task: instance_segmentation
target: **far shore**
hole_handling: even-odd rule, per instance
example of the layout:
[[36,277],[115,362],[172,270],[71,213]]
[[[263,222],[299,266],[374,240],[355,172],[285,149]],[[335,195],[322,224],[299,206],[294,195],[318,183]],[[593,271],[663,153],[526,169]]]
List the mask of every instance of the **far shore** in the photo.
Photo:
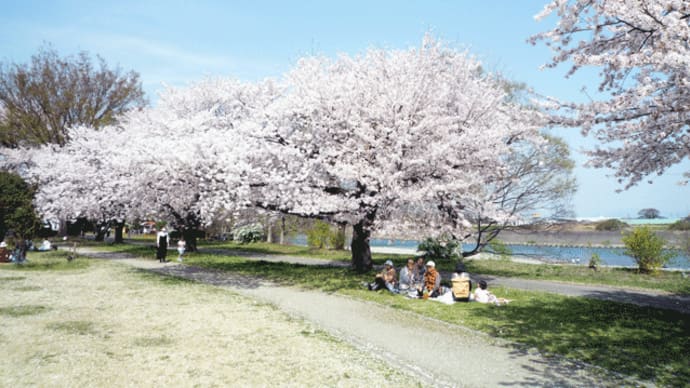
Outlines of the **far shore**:
[[[620,248],[624,246],[622,239],[624,231],[573,231],[569,230],[539,231],[510,231],[504,231],[499,234],[498,239],[503,243],[511,245],[529,245],[563,247],[585,247],[608,248]],[[679,247],[683,246],[684,241],[690,238],[690,233],[681,231],[660,230],[655,232],[667,241],[668,246]],[[387,239],[390,237],[375,237],[379,239]],[[396,238],[390,239],[402,240]]]

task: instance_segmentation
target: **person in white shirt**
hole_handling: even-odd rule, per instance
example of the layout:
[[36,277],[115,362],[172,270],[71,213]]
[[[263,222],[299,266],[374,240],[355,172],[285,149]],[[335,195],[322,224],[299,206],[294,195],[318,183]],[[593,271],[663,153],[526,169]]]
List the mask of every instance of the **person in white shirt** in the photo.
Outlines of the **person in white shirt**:
[[499,306],[509,304],[510,300],[503,298],[499,298],[494,295],[489,291],[487,289],[487,284],[485,280],[480,280],[478,284],[479,284],[479,288],[476,289],[474,293],[474,301],[481,303],[492,304]]
[[180,237],[177,244],[178,256],[177,260],[178,262],[182,262],[183,260],[183,256],[185,252],[186,248],[186,242],[184,239],[184,237]]

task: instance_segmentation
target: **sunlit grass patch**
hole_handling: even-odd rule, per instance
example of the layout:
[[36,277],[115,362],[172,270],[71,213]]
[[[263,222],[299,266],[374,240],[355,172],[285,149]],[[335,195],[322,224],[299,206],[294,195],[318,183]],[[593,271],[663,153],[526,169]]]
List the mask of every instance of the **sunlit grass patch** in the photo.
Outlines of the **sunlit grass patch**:
[[49,308],[45,306],[39,305],[17,305],[19,306],[0,307],[0,316],[13,317],[21,317],[35,315],[40,314],[49,310]]
[[68,334],[81,335],[87,335],[96,334],[95,325],[93,322],[87,321],[78,320],[74,321],[69,321],[57,322],[49,323],[46,327],[50,330],[63,332]]

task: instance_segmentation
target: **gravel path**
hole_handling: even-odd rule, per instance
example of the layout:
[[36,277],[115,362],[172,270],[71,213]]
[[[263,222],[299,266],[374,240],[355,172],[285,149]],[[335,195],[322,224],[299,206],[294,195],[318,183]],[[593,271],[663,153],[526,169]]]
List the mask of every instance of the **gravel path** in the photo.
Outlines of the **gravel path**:
[[281,286],[254,278],[173,263],[162,264],[157,261],[118,257],[122,263],[167,275],[180,277],[228,288],[250,298],[269,302],[289,314],[305,319],[361,349],[379,356],[394,367],[412,373],[432,386],[606,386],[639,384],[595,367],[573,363],[554,358],[545,358],[536,352],[519,349],[510,343],[496,339],[460,326],[452,325],[388,307],[342,296]]

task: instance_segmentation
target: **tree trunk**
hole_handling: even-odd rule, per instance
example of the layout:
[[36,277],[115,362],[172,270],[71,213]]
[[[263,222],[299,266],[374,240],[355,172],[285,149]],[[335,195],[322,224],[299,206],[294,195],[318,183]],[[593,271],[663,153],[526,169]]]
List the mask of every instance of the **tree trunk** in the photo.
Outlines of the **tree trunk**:
[[186,252],[197,252],[197,234],[198,234],[196,229],[184,228],[182,231],[182,235],[186,243]]
[[114,242],[115,244],[119,244],[124,243],[123,236],[123,231],[125,223],[123,222],[117,221],[115,224],[115,238]]
[[66,219],[62,218],[59,220],[58,231],[58,235],[61,236],[67,236],[68,234],[68,222]]
[[285,243],[285,231],[286,227],[285,222],[286,224],[285,217],[286,216],[281,216],[280,231],[280,238],[279,243],[282,245],[286,244]]
[[272,232],[273,234],[272,228],[272,224],[270,220],[270,219],[267,218],[267,232],[266,239],[267,243],[273,243],[273,239]]
[[373,266],[373,265],[369,243],[370,232],[365,225],[368,222],[362,220],[353,226],[353,233],[351,245],[352,265],[356,272],[361,273],[369,271]]
[[105,240],[105,236],[108,229],[109,229],[109,225],[105,224],[97,224],[96,226],[95,237],[95,241],[99,242],[103,242]]

